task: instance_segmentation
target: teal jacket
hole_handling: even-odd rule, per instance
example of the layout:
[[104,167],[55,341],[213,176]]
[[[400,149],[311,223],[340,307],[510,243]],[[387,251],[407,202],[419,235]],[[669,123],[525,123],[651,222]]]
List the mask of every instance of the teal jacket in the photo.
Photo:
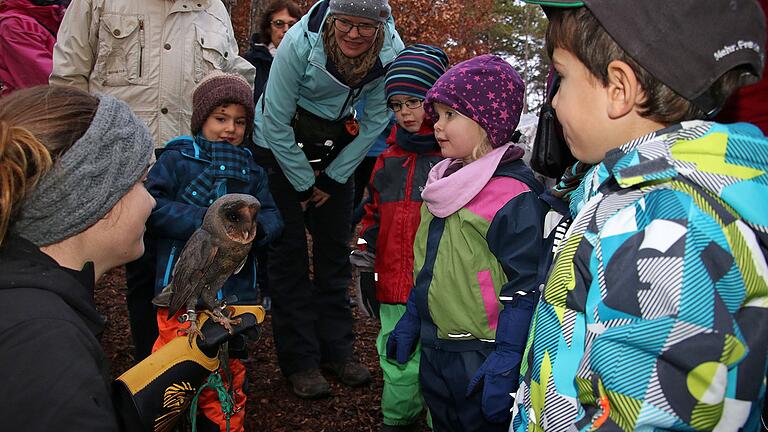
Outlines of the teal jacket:
[[385,38],[379,59],[369,74],[357,88],[351,88],[344,84],[328,70],[335,69],[326,56],[323,44],[321,28],[328,13],[328,1],[320,1],[294,26],[285,35],[275,56],[264,93],[257,103],[253,139],[256,145],[271,150],[289,181],[298,192],[308,191],[315,185],[313,170],[301,149],[296,144],[291,123],[298,105],[323,119],[334,120],[339,119],[351,113],[353,107],[361,98],[366,97],[363,113],[358,113],[360,133],[330,164],[324,172],[329,179],[340,184],[346,183],[377,137],[389,122],[384,89],[384,79],[387,68],[404,46],[394,27],[394,22],[391,17],[383,27]]
[[765,382],[768,341],[768,267],[765,260],[768,243],[768,141],[755,126],[744,124],[725,125],[700,121],[678,124],[637,139],[607,153],[605,159],[585,175],[571,210],[577,215],[560,245],[531,325],[513,423],[515,432],[551,430],[563,431],[624,430],[758,430]]

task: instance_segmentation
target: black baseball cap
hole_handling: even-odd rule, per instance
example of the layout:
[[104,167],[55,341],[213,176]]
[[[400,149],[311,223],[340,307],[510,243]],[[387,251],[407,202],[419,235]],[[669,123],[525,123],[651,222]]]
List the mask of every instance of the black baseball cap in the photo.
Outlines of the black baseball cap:
[[560,0],[523,0],[527,3],[538,4],[545,8],[566,8],[587,7],[606,31],[625,52],[656,78],[680,95],[712,115],[720,109],[710,92],[711,85],[726,72],[740,65],[747,65],[756,82],[762,77],[766,45],[766,26],[764,13],[756,0],[586,0],[582,1]]

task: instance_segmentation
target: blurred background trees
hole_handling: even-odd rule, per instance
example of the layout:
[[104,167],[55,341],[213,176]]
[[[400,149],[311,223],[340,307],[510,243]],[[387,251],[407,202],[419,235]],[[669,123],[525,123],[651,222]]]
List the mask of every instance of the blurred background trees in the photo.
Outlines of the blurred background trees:
[[[452,64],[486,53],[496,54],[506,59],[516,68],[527,84],[526,112],[537,112],[543,100],[549,64],[544,45],[546,19],[540,7],[525,5],[521,0],[390,0],[397,29],[406,45],[418,42],[431,44],[445,49]],[[231,10],[232,21],[242,51],[247,50],[249,38],[268,0],[223,0]],[[296,0],[305,12],[317,0]]]

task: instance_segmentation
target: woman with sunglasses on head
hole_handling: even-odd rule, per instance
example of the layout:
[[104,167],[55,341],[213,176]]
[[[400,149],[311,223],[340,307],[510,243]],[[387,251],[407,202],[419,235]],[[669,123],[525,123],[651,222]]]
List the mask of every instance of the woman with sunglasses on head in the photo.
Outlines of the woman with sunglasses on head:
[[256,76],[254,86],[254,102],[258,101],[265,87],[274,56],[285,34],[303,15],[298,5],[291,0],[273,0],[268,5],[261,17],[259,24],[258,32],[252,34],[249,50],[242,56],[256,68]]
[[[321,368],[337,376],[342,383],[353,387],[370,382],[370,372],[353,359],[352,319],[347,290],[352,275],[348,259],[354,185],[351,176],[388,120],[384,88],[385,71],[404,46],[396,31],[387,0],[324,0],[318,2],[283,38],[276,54],[264,93],[257,104],[254,133],[257,161],[268,169],[270,188],[286,225],[282,236],[272,244],[268,273],[272,298],[273,328],[279,364],[294,393],[301,398],[318,398],[330,394],[329,384],[321,373]],[[313,279],[309,274],[306,228],[311,233],[313,249]],[[356,116],[352,107],[365,96],[365,109]]]

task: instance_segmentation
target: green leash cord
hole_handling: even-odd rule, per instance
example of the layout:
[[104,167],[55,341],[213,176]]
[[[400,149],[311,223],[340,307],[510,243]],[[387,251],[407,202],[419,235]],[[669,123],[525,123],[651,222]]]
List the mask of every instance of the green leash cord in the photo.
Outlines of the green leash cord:
[[198,402],[199,397],[204,388],[210,388],[216,391],[224,415],[226,420],[226,431],[229,432],[230,428],[230,419],[234,413],[234,409],[235,403],[232,397],[227,390],[218,371],[217,371],[209,375],[206,383],[199,388],[191,403],[189,413],[192,432],[197,432],[196,425]]

